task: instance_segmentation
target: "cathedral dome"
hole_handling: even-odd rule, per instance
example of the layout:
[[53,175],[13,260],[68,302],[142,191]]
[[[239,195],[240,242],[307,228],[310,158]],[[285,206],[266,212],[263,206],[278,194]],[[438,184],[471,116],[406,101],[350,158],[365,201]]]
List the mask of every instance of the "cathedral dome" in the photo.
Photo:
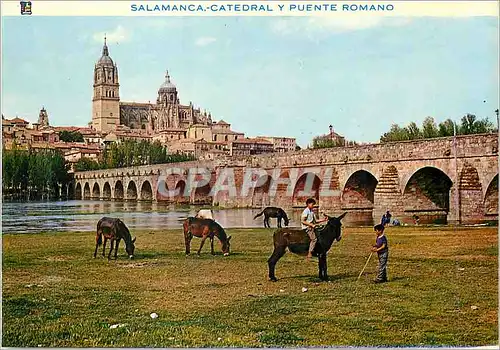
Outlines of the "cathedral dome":
[[165,81],[160,87],[159,92],[175,92],[176,90],[176,86],[170,81],[170,77],[167,70],[165,77],[166,80]]
[[98,60],[97,64],[102,65],[108,65],[113,66],[114,64],[112,60],[109,56],[104,55]]

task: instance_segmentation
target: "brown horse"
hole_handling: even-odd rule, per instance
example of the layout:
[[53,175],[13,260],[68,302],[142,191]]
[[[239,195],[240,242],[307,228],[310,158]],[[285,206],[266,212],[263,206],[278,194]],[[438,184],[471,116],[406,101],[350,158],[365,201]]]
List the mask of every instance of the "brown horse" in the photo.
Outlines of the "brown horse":
[[218,237],[222,245],[222,251],[226,257],[230,252],[230,243],[231,235],[228,238],[223,228],[216,222],[210,219],[204,219],[192,217],[188,217],[183,224],[186,251],[186,255],[190,255],[190,246],[191,240],[194,236],[202,238],[200,246],[197,253],[199,256],[206,239],[210,237],[211,247],[211,254],[215,256],[213,242],[214,236]]
[[[269,275],[269,280],[275,282],[277,280],[275,276],[275,266],[278,261],[285,253],[287,247],[291,253],[302,255],[307,255],[310,242],[310,238],[304,230],[288,228],[283,228],[275,231],[273,236],[274,248],[273,255],[268,259]],[[335,241],[341,241],[341,221],[347,213],[344,213],[338,218],[325,215],[328,219],[326,225],[322,228],[316,231],[318,239],[312,255],[317,256],[319,260],[319,278],[324,281],[328,280],[327,271],[327,253]]]
[[[106,244],[108,239],[111,241],[111,246],[108,255],[108,261],[110,258],[114,247],[115,251],[114,258],[117,259],[118,247],[121,239],[123,239],[125,243],[125,248],[128,255],[132,259],[134,254],[136,238],[132,239],[129,231],[125,224],[120,219],[114,218],[104,217],[97,223],[96,246],[94,254],[94,259],[97,254],[98,248],[102,243],[102,237],[104,236],[103,252],[102,255],[105,255]],[[116,241],[115,247],[112,246]]]

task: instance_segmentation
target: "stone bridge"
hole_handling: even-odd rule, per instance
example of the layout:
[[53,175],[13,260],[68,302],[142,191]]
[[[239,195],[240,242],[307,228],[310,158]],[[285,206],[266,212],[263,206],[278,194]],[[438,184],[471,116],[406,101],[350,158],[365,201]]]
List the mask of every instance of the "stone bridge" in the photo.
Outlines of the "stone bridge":
[[379,221],[382,214],[387,210],[403,222],[413,223],[416,215],[420,218],[420,223],[479,223],[498,219],[498,140],[496,134],[477,135],[435,139],[377,144],[338,148],[299,151],[285,154],[274,154],[224,159],[101,170],[75,173],[73,187],[75,199],[128,200],[142,200],[181,204],[217,205],[223,207],[244,207],[259,208],[267,206],[303,207],[306,197],[315,197],[321,209],[336,214],[347,211],[350,224],[369,224]]

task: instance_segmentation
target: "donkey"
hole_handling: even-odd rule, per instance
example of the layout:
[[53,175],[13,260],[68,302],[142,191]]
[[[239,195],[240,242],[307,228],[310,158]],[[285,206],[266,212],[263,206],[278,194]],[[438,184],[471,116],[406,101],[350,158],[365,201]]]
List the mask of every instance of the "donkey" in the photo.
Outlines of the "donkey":
[[210,237],[211,247],[211,254],[215,256],[213,241],[215,235],[219,239],[222,245],[222,251],[226,257],[230,254],[230,243],[231,235],[228,238],[224,230],[215,220],[189,217],[183,222],[184,235],[186,251],[186,255],[190,255],[190,244],[193,237],[194,236],[202,238],[200,246],[196,254],[199,256],[206,239]]
[[[277,262],[285,253],[287,247],[291,253],[302,255],[307,255],[310,242],[310,238],[304,230],[298,229],[285,228],[276,230],[273,236],[274,250],[271,256],[268,260],[269,274],[269,280],[274,282],[278,280],[275,276],[275,267]],[[313,252],[313,256],[318,256],[319,262],[319,278],[324,281],[328,281],[327,268],[327,253],[335,241],[340,241],[342,236],[341,231],[341,221],[347,213],[347,212],[337,218],[325,215],[328,219],[326,225],[317,232],[318,240]]]
[[[131,260],[134,255],[136,237],[132,239],[129,231],[125,224],[119,219],[116,218],[102,217],[97,224],[96,245],[94,253],[94,258],[96,258],[98,248],[102,243],[102,237],[104,236],[103,252],[102,255],[105,255],[106,244],[108,239],[111,241],[111,246],[108,255],[108,260],[111,260],[111,254],[114,247],[115,251],[114,258],[117,259],[117,254],[120,241],[122,238],[125,243],[125,249]],[[115,248],[112,244],[116,241]]]
[[285,212],[282,208],[272,207],[266,207],[265,209],[254,217],[254,220],[258,217],[262,216],[264,213],[264,225],[265,229],[266,227],[270,228],[269,218],[277,218],[277,224],[278,228],[282,228],[281,221],[283,218],[285,226],[288,226],[289,222],[289,220],[286,213]]

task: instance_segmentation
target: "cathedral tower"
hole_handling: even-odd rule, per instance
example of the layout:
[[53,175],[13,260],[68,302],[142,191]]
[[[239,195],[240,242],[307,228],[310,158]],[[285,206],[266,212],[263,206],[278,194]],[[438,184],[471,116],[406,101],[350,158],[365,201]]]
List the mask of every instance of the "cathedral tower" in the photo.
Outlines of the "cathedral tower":
[[119,89],[117,66],[113,62],[109,55],[108,48],[106,42],[106,38],[104,38],[104,43],[102,55],[96,64],[94,70],[93,98],[92,101],[92,126],[95,130],[103,132],[115,131],[120,122]]
[[43,106],[42,109],[40,111],[39,116],[38,123],[40,127],[48,127],[49,125],[49,121],[47,112]]

